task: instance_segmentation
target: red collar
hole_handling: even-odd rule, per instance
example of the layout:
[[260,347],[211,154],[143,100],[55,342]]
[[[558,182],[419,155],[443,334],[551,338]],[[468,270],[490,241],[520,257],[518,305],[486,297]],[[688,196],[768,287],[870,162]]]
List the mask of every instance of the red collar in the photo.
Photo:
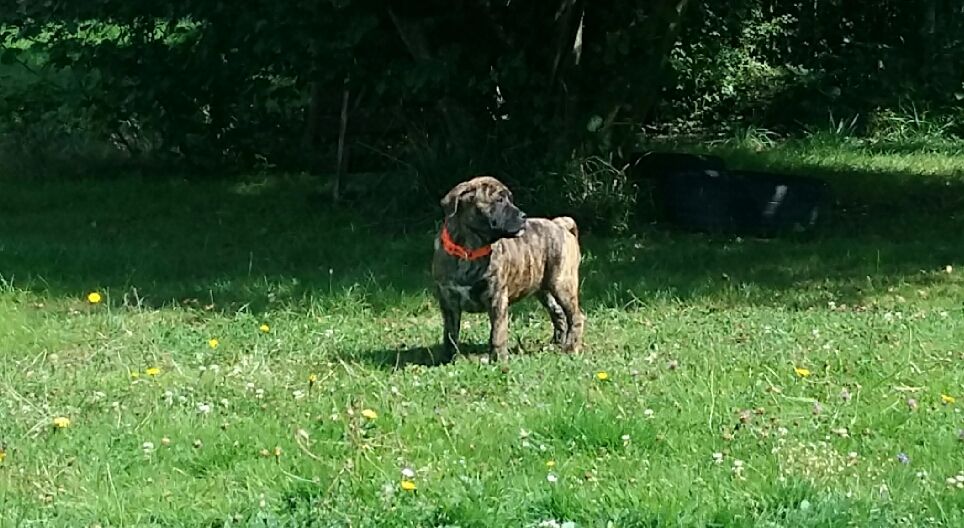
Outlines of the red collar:
[[475,249],[468,249],[461,246],[453,241],[444,223],[440,235],[440,240],[443,248],[447,254],[454,257],[462,260],[471,261],[477,260],[485,257],[491,254],[492,250],[491,244]]

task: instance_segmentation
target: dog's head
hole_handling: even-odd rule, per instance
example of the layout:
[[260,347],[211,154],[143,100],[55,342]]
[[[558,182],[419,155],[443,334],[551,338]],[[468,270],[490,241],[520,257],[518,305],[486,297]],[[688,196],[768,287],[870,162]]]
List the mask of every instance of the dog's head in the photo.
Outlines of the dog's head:
[[485,239],[494,240],[501,238],[521,236],[525,226],[526,216],[514,203],[511,191],[497,179],[487,176],[481,176],[458,184],[442,198],[441,204],[448,222],[457,222],[459,226],[470,230]]

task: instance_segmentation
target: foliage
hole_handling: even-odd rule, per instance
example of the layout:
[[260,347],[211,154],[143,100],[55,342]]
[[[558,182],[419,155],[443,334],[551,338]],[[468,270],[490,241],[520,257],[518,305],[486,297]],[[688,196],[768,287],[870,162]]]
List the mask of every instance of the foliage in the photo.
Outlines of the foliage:
[[928,119],[943,123],[936,132],[951,138],[961,136],[964,50],[964,7],[947,0],[872,2],[745,0],[668,0],[601,4],[579,0],[547,2],[431,1],[417,3],[352,0],[229,3],[212,0],[170,0],[148,3],[108,0],[89,2],[3,0],[0,4],[0,111],[5,157],[23,160],[26,153],[67,151],[60,144],[94,145],[98,157],[173,160],[203,169],[252,166],[324,173],[334,170],[340,103],[349,98],[347,137],[351,173],[403,169],[422,193],[437,194],[468,170],[521,176],[534,187],[533,174],[550,174],[594,157],[621,157],[651,130],[677,132],[755,128],[783,135],[825,124],[828,116],[862,116],[852,132],[859,134],[893,133],[894,116],[908,116],[909,105],[928,110]]

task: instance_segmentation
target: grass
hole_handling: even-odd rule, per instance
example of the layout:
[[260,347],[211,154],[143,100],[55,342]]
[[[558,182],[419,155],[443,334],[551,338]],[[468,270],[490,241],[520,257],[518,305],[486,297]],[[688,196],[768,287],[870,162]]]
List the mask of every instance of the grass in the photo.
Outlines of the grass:
[[[948,152],[874,150],[866,146],[781,144],[757,153],[726,145],[714,147],[736,165],[824,175],[834,184],[840,202],[831,223],[814,240],[759,240],[669,232],[649,225],[619,239],[584,234],[583,296],[588,317],[586,354],[569,358],[544,347],[551,329],[536,302],[513,308],[513,356],[508,369],[482,364],[474,353],[449,365],[428,366],[442,327],[427,288],[434,219],[408,224],[308,200],[313,184],[296,178],[252,177],[242,182],[132,179],[5,181],[0,210],[0,440],[0,526],[552,526],[569,521],[580,526],[958,526],[964,524],[964,490],[945,482],[961,473],[964,388],[962,311],[964,224],[959,212],[964,161]],[[466,340],[479,352],[487,321],[475,315],[466,321]],[[98,305],[85,300],[91,290],[104,294]],[[70,418],[69,428],[54,427],[57,417]],[[415,492],[401,489],[403,478],[415,482]]]

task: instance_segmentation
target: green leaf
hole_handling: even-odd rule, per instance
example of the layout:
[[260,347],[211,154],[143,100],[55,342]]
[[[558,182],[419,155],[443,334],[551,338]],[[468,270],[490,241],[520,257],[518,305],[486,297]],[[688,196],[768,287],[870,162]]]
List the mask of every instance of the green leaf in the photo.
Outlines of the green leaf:
[[602,127],[603,123],[603,118],[598,115],[593,115],[589,120],[586,127],[587,131],[592,132],[596,132]]

